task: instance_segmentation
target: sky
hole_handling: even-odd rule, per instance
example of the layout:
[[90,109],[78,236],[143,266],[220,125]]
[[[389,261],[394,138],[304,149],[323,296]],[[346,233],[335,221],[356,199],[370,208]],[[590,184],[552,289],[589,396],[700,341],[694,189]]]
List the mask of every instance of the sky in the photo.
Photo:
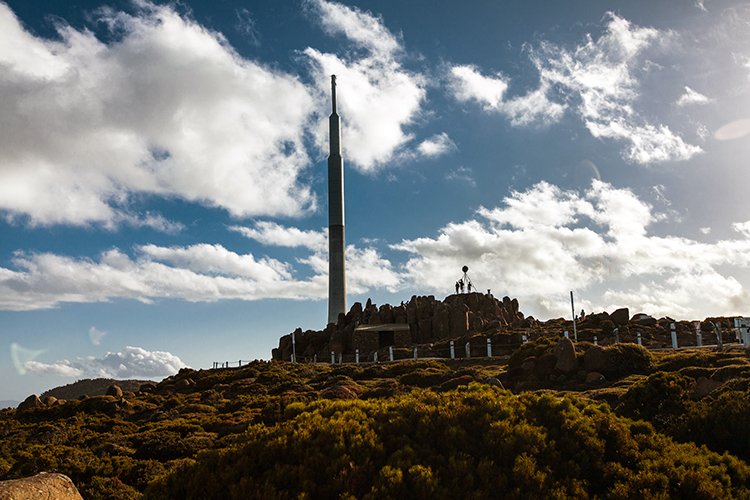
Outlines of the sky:
[[100,1],[0,0],[0,353],[0,399],[22,400],[30,394],[87,377],[162,378],[185,366],[208,369],[215,362],[268,359],[279,338],[297,328],[322,330],[327,316],[327,120],[330,109],[330,74],[336,74],[344,156],[348,301],[398,304],[416,294],[449,295],[465,264],[477,289],[518,298],[522,312],[543,320],[570,314],[569,291],[574,291],[577,307],[593,313],[618,308],[681,319],[750,314],[750,199],[746,172],[750,149],[750,4],[723,0],[500,2],[268,0]]

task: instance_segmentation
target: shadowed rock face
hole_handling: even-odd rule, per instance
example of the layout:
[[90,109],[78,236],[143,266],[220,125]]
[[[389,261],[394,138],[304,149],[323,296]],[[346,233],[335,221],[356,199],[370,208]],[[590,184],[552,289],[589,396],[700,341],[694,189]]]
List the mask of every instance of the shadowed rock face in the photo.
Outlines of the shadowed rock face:
[[[319,331],[297,329],[294,333],[298,358],[311,359],[317,355],[319,360],[329,359],[331,351],[348,355],[354,352],[352,338],[356,327],[362,325],[409,324],[410,344],[428,344],[447,339],[460,339],[478,333],[494,333],[503,327],[529,322],[519,310],[518,300],[507,297],[500,300],[488,294],[476,293],[450,295],[441,301],[432,296],[413,296],[408,302],[395,306],[387,304],[378,307],[369,300],[364,307],[357,301],[346,315],[341,314],[336,324],[329,324],[325,330]],[[291,334],[281,337],[278,348],[272,351],[273,360],[290,360],[292,351]]]
[[13,480],[0,481],[0,498],[6,499],[21,500],[51,499],[60,500],[82,500],[82,497],[73,483],[68,477],[62,474],[44,472],[31,477]]

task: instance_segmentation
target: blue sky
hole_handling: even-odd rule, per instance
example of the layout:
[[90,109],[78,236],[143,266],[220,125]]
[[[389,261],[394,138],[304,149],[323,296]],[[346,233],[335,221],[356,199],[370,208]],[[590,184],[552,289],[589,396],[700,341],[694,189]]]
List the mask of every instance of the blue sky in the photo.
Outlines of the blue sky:
[[329,74],[337,73],[344,146],[349,300],[399,303],[414,294],[447,295],[465,263],[479,289],[519,298],[522,312],[544,319],[567,314],[569,289],[588,312],[627,306],[632,311],[690,319],[747,313],[750,257],[750,203],[745,183],[750,137],[750,6],[733,1],[595,2],[456,2],[196,1],[17,1],[0,2],[0,337],[7,358],[0,368],[0,399],[15,399],[84,377],[162,377],[183,366],[210,367],[213,361],[268,358],[279,337],[296,328],[322,329],[327,311],[326,169]]

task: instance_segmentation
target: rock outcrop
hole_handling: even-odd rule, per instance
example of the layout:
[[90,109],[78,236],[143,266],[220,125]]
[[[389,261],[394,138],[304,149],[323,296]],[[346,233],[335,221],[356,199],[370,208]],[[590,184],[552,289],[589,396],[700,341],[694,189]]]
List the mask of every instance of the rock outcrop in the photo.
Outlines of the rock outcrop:
[[44,408],[46,406],[42,400],[35,394],[31,395],[18,405],[17,410],[18,412],[22,412],[40,408]]
[[[369,299],[364,306],[357,301],[346,315],[341,315],[336,324],[329,324],[323,331],[303,330],[299,327],[294,333],[297,357],[301,360],[329,359],[331,352],[352,355],[354,351],[353,338],[355,328],[364,325],[372,326],[394,324],[408,325],[410,344],[417,345],[430,344],[449,339],[462,339],[465,343],[471,335],[480,333],[495,334],[505,327],[516,326],[529,327],[536,321],[532,318],[527,318],[520,312],[518,300],[506,296],[501,301],[489,294],[475,293],[453,294],[441,301],[432,296],[413,296],[408,302],[395,306],[387,304],[378,307]],[[292,340],[290,334],[280,338],[279,347],[272,351],[272,358],[278,360],[290,360],[292,352]]]
[[46,473],[42,473],[26,478],[4,481],[0,481],[0,498],[6,499],[29,500],[44,499],[67,500],[82,500],[82,497],[73,483],[68,477],[62,474],[54,473]]

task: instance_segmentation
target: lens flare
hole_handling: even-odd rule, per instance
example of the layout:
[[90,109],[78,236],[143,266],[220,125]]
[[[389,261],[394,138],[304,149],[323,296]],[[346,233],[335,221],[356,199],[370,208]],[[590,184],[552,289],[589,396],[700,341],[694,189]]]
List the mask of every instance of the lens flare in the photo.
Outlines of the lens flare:
[[10,357],[15,368],[20,375],[24,375],[27,371],[26,367],[26,363],[32,361],[44,352],[44,350],[32,350],[24,347],[14,342],[10,344]]

